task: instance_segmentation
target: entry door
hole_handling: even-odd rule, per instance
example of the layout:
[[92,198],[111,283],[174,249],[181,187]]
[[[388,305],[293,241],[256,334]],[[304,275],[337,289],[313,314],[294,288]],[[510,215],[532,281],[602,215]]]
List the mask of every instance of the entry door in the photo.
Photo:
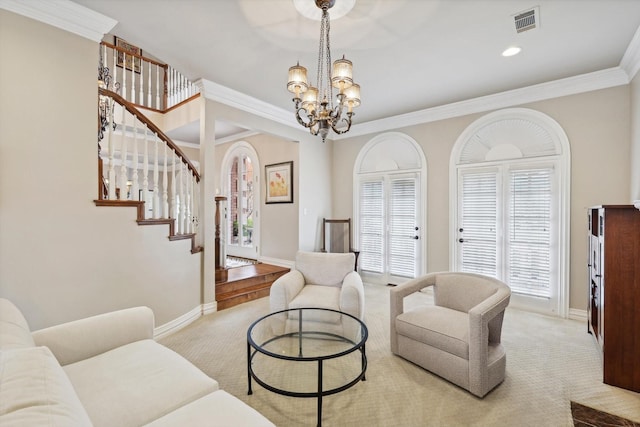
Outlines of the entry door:
[[360,183],[359,235],[360,251],[359,265],[363,277],[382,283],[401,283],[420,274],[422,270],[419,241],[421,237],[419,204],[419,174],[390,175],[363,178]]

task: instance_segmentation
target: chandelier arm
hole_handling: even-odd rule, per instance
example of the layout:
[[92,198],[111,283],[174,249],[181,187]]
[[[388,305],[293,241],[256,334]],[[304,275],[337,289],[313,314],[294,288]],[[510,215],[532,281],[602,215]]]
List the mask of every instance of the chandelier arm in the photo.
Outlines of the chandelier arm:
[[[298,122],[298,123],[306,128],[310,128],[314,126],[318,121],[312,114],[308,114],[306,110],[304,108],[300,107],[295,110],[296,111],[295,115]],[[301,116],[301,112],[304,111],[309,121],[305,122],[303,118]]]
[[329,123],[333,131],[337,134],[343,134],[349,131],[352,123],[352,117],[353,113],[347,113],[348,117],[349,118],[343,118],[340,122],[344,121],[345,123],[346,121],[347,127],[344,129],[337,129],[333,121],[329,121]]

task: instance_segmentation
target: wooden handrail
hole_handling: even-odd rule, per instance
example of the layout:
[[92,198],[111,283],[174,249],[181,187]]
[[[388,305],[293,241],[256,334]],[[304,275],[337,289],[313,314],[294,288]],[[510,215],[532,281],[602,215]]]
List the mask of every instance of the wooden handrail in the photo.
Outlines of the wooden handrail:
[[200,175],[188,158],[176,144],[148,118],[143,114],[131,103],[125,100],[123,97],[116,93],[103,88],[98,88],[100,95],[110,97],[125,108],[130,113],[138,118],[142,122],[146,124],[147,128],[156,133],[160,139],[164,141],[182,160],[188,167],[196,178],[196,182],[200,182]]
[[132,56],[153,64],[162,67],[166,70],[168,67],[168,65],[148,57],[134,53],[124,48],[116,46],[107,42],[101,42],[101,44],[107,47],[123,53],[128,56]]

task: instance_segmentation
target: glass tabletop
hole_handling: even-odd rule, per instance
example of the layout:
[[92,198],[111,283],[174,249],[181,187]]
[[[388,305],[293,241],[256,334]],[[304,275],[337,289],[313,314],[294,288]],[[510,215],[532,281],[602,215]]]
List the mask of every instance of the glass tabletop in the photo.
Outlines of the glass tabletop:
[[368,332],[365,324],[354,316],[334,310],[318,308],[297,308],[272,313],[259,319],[250,326],[247,335],[249,344],[258,351],[269,356],[280,359],[297,360],[315,360],[337,358],[354,351],[362,346],[367,338]]

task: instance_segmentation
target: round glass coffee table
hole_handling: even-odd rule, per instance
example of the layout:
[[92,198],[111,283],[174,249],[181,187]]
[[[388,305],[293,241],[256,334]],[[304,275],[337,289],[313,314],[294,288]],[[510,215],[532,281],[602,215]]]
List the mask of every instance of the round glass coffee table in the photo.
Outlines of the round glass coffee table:
[[322,398],[345,390],[366,379],[365,375],[367,364],[365,344],[369,334],[366,325],[356,317],[339,311],[319,308],[297,308],[272,313],[257,320],[249,328],[247,333],[248,395],[252,394],[252,379],[266,389],[285,396],[308,398],[317,398],[317,425],[321,427],[322,415]]

